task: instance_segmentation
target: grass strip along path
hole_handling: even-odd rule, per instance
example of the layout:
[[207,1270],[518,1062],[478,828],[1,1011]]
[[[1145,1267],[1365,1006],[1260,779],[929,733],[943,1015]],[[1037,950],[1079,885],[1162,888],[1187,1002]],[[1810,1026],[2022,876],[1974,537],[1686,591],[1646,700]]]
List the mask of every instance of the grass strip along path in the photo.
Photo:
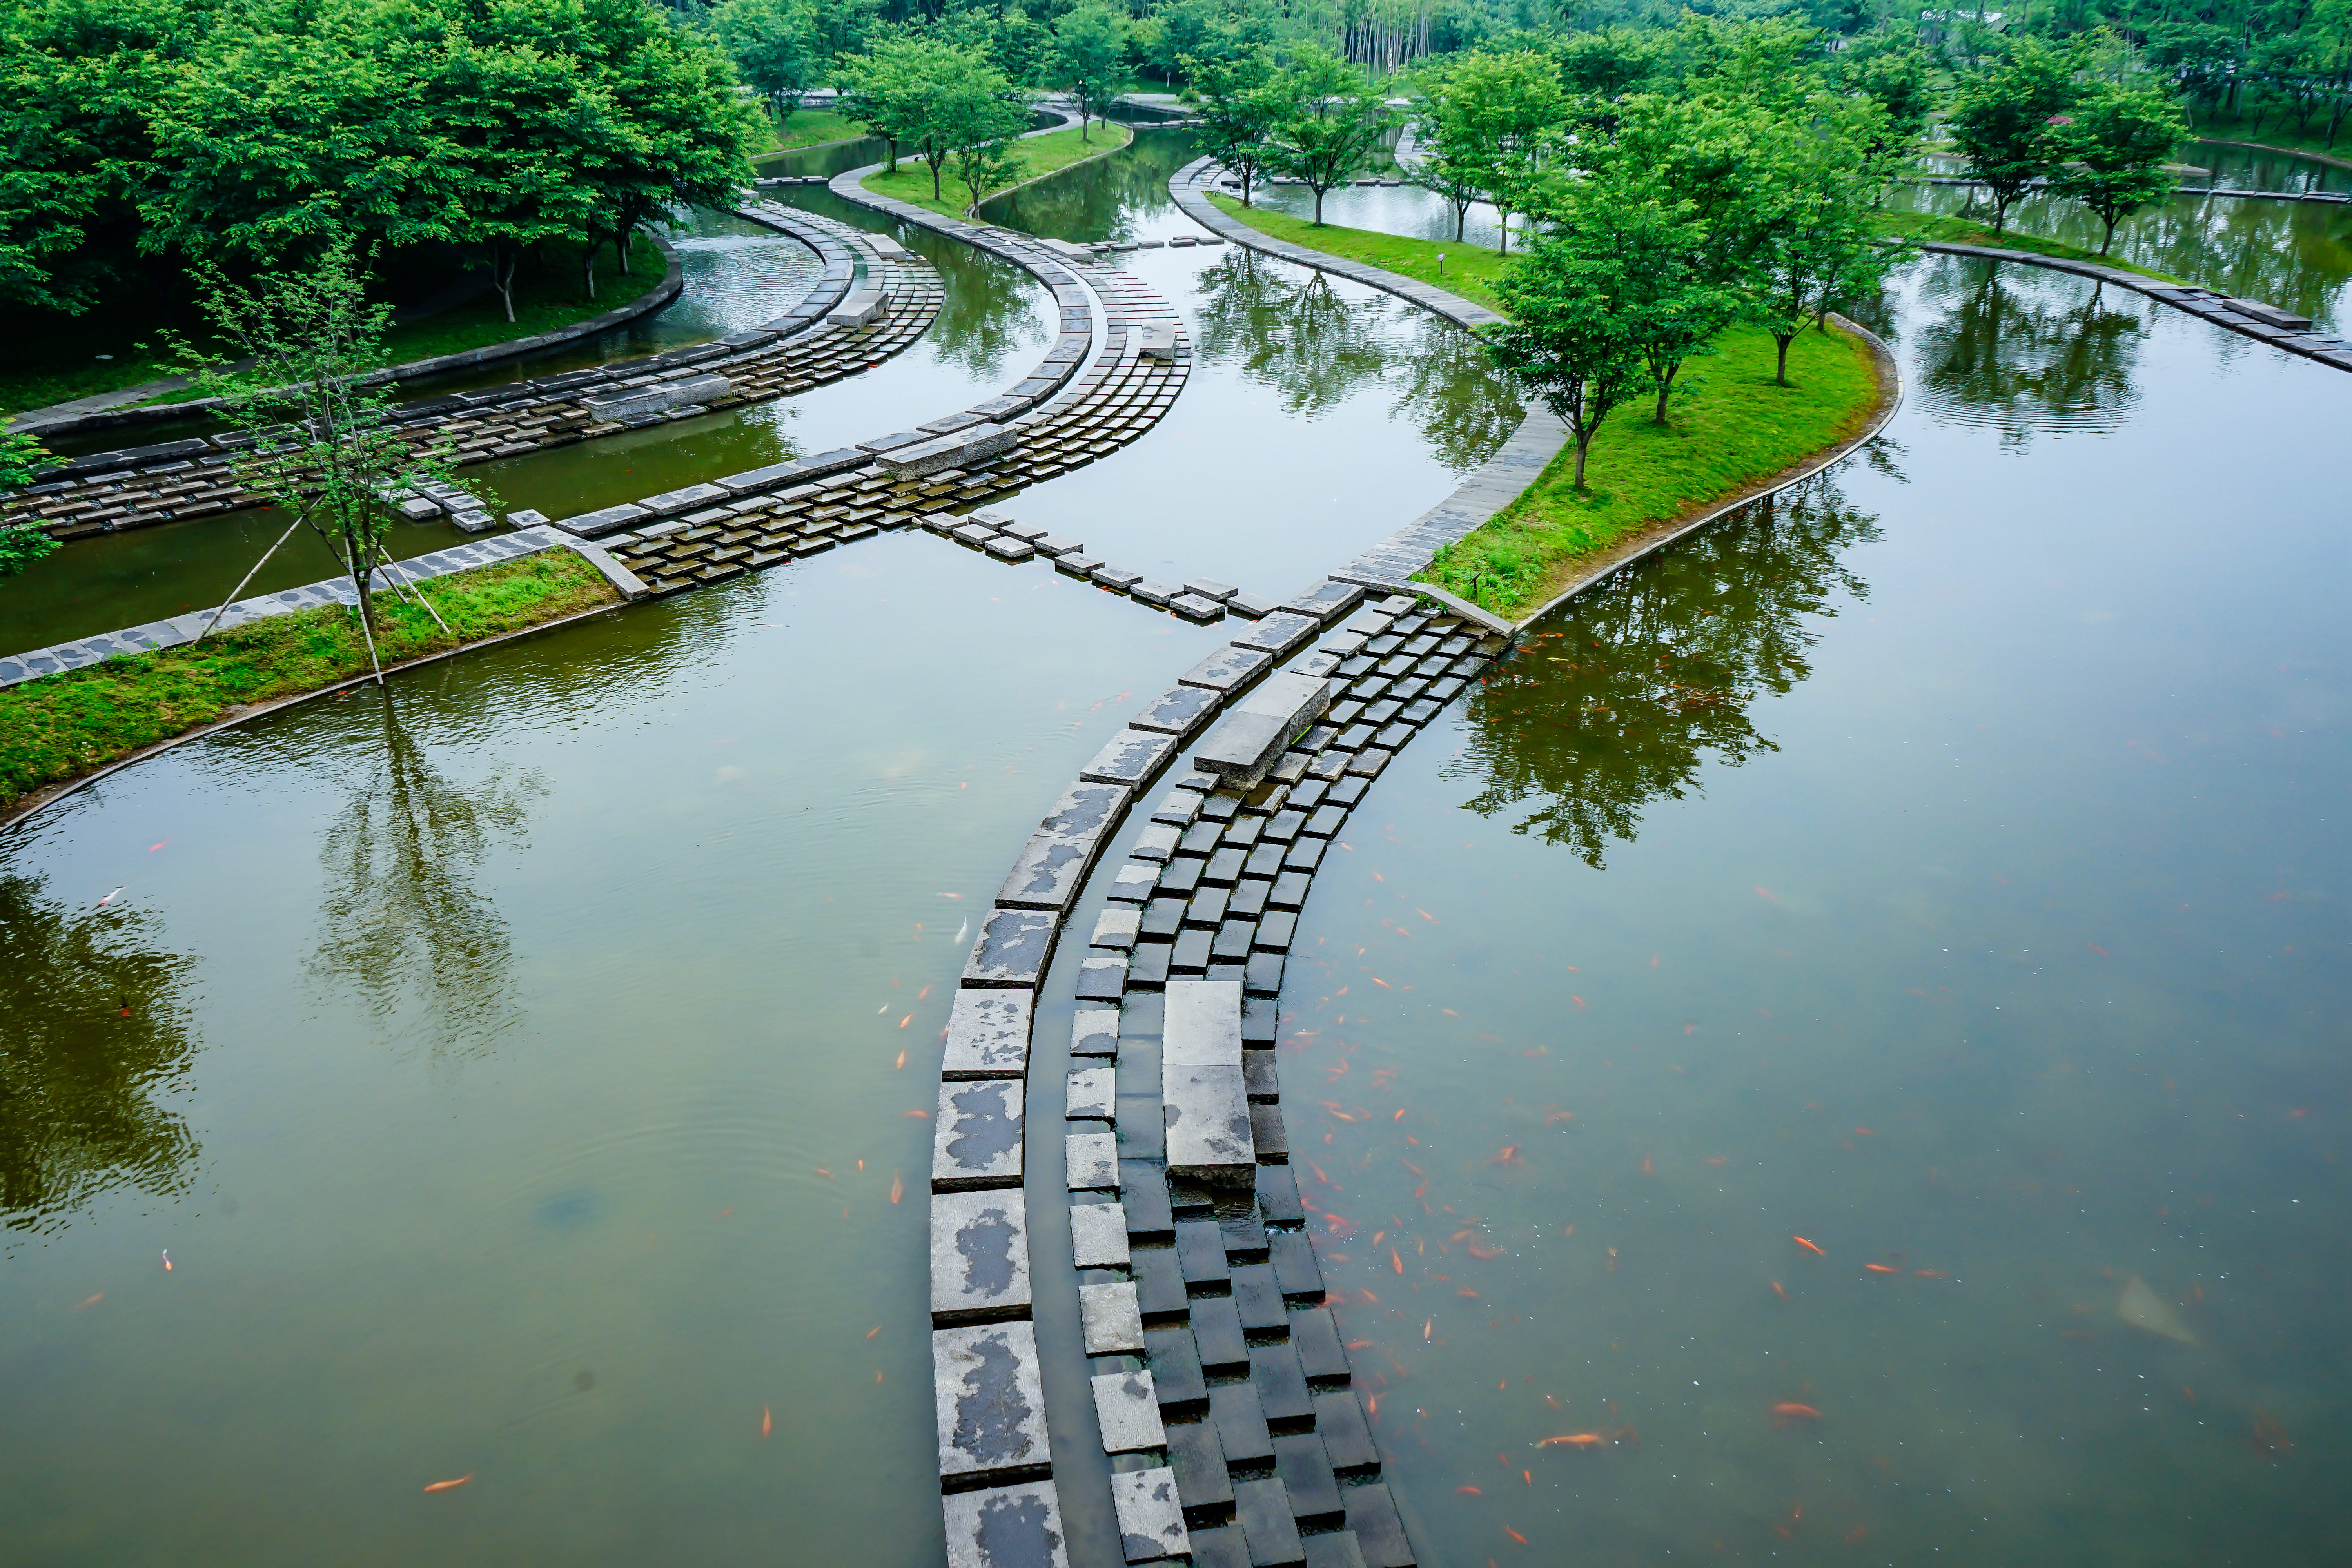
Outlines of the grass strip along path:
[[[1132,141],[1132,129],[1118,123],[1096,123],[1087,130],[1091,141],[1083,140],[1076,127],[1016,139],[1008,149],[1013,168],[1013,177],[983,194],[982,202],[1039,177],[1122,149]],[[902,151],[898,174],[875,173],[861,182],[866,189],[961,221],[968,217],[963,199],[969,193],[954,177],[952,165],[943,165],[940,181],[942,198],[934,200],[929,166]]]
[[[1774,385],[1776,345],[1762,331],[1745,327],[1724,334],[1717,354],[1691,361],[1682,374],[1663,428],[1648,421],[1649,400],[1639,399],[1613,414],[1590,448],[1587,492],[1572,489],[1574,453],[1565,447],[1530,488],[1493,520],[1440,552],[1420,578],[1496,614],[1516,620],[1541,605],[1616,546],[1744,494],[1864,428],[1884,396],[1874,359],[1867,343],[1845,331],[1801,331],[1790,349],[1790,387]],[[1433,284],[1500,312],[1504,308],[1490,288],[1513,259],[1481,247],[1411,238],[1309,221],[1209,194],[1219,211],[1271,237]]]
[[[207,637],[201,644],[115,658],[0,689],[0,813],[36,790],[89,773],[144,748],[238,714],[236,710],[315,690],[370,672],[368,650],[354,616],[341,605],[264,617]],[[415,602],[389,591],[375,593],[378,650],[385,668],[620,600],[596,567],[572,551],[558,549],[417,584],[451,629],[446,635]]]

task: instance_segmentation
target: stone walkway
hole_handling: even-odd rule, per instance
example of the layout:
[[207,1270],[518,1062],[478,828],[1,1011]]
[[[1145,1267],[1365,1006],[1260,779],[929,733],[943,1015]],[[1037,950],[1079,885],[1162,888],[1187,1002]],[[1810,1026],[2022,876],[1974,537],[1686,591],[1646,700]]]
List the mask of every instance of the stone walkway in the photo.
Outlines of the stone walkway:
[[[670,353],[398,405],[394,416],[416,444],[450,447],[459,466],[510,457],[807,390],[866,369],[908,346],[927,331],[942,298],[938,274],[921,258],[844,225],[772,204],[754,201],[738,214],[807,244],[825,265],[809,297],[760,329]],[[261,500],[237,484],[233,455],[252,437],[226,434],[76,458],[53,478],[11,498],[0,510],[0,521],[34,521],[59,540],[241,510]],[[861,260],[880,309],[844,314]],[[420,521],[446,509],[426,506],[414,515]]]

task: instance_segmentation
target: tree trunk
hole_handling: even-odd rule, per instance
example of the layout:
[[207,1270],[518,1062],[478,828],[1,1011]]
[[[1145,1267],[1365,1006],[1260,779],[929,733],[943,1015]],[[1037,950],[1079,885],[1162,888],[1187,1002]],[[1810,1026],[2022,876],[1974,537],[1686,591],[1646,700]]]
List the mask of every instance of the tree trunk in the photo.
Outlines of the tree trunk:
[[933,200],[938,201],[943,199],[940,185],[940,162],[927,158],[933,178]]
[[593,234],[582,251],[582,263],[586,298],[591,303],[595,300],[594,258],[597,247]]
[[1322,206],[1326,187],[1318,184],[1314,189],[1315,204],[1313,224],[1318,227],[1322,225]]
[[1457,227],[1455,244],[1465,243],[1467,202],[1456,204]]
[[1252,195],[1253,176],[1251,172],[1244,171],[1243,177],[1242,202],[1245,208],[1252,205]]
[[1498,205],[1498,255],[1507,255],[1509,210]]
[[1794,333],[1784,334],[1774,332],[1778,353],[1776,384],[1785,387],[1789,385],[1786,371],[1787,357]]
[[500,294],[505,310],[507,321],[510,324],[516,321],[512,294],[514,277],[520,258],[519,248],[509,253],[501,247],[494,248],[492,260],[493,282]]
[[1576,437],[1573,489],[1580,493],[1586,489],[1586,469],[1591,434],[1587,433]]
[[898,142],[896,137],[886,137],[887,151],[887,167],[885,174],[894,175],[898,173]]
[[1679,363],[1668,367],[1664,374],[1658,378],[1658,390],[1653,423],[1661,427],[1667,426],[1667,410],[1672,384],[1679,370]]
[[2098,255],[2105,258],[2111,249],[2113,235],[2116,225],[2117,218],[2113,216],[2105,217],[2105,237]]

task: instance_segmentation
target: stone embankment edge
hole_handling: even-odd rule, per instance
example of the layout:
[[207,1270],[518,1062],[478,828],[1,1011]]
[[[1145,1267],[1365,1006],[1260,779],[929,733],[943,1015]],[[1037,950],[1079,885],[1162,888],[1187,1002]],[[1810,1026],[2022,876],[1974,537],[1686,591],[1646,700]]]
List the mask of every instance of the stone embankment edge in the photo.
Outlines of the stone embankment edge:
[[[1113,146],[1107,146],[1087,157],[991,193],[965,210],[966,221],[983,222],[977,216],[980,207],[995,202],[1041,182],[1088,165],[1130,146],[1134,137],[1134,128],[1115,122],[1104,121],[1107,126],[1115,126],[1125,132],[1125,140]],[[1052,133],[1075,127],[1065,125],[1025,133],[1024,138]]]
[[[1691,517],[1654,526],[1612,546],[1565,588],[1509,626],[1514,637],[1575,596],[1589,591],[1627,565],[1657,552],[1738,509],[1779,494],[1818,475],[1875,438],[1899,410],[1905,388],[1900,364],[1887,344],[1866,328],[1834,311],[1829,319],[1861,340],[1871,353],[1881,385],[1879,402],[1863,428],[1839,443]],[[1426,584],[1415,583],[1407,586],[1426,593],[1433,592]]]
[[[478,348],[386,367],[359,378],[361,384],[372,385],[407,381],[532,353],[606,331],[665,308],[683,292],[682,262],[675,247],[664,239],[647,235],[665,259],[665,277],[653,289],[625,305],[563,328]],[[183,417],[218,406],[219,399],[197,399],[174,404],[97,409],[45,421],[39,416],[71,407],[69,403],[23,412],[8,420],[6,428],[45,435],[58,435]],[[156,392],[172,390],[165,383],[155,383]]]
[[[255,705],[237,714],[180,733],[112,761],[89,773],[39,788],[0,813],[0,836],[17,828],[36,814],[123,769],[168,751],[301,703],[373,682],[373,671]],[[388,677],[624,609],[643,594],[630,595],[612,575],[621,569],[606,556],[602,563],[595,559],[604,552],[577,552],[595,563],[622,597],[618,603],[602,605],[385,667],[383,673]]]

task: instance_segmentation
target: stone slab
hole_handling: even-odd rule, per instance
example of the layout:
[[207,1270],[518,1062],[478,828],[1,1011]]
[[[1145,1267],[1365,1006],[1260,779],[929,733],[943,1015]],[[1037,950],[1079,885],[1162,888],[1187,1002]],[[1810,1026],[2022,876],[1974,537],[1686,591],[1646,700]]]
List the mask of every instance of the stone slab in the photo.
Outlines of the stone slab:
[[1000,907],[1065,911],[1082,889],[1100,839],[1072,839],[1053,835],[1042,828],[1026,843],[995,899]]
[[1098,911],[1097,920],[1088,943],[1090,947],[1123,951],[1131,950],[1139,933],[1142,911],[1134,906],[1108,906]]
[[1117,1135],[1109,1132],[1068,1133],[1065,1139],[1067,1187],[1069,1191],[1093,1191],[1118,1190],[1119,1183]]
[[948,1568],[1068,1568],[1068,1555],[1054,1482],[1045,1480],[1014,1487],[952,1493],[943,1498]]
[[1120,1203],[1077,1205],[1069,1209],[1074,1266],[1079,1269],[1127,1268],[1130,1258],[1124,1207]]
[[933,1334],[934,1386],[941,1479],[945,1483],[1041,1478],[1050,1468],[1050,1450],[1036,1345],[1030,1323],[1019,1322],[936,1330]]
[[1209,1393],[1210,1418],[1218,1426],[1221,1442],[1229,1463],[1248,1464],[1271,1461],[1275,1454],[1264,1406],[1253,1384],[1244,1382],[1213,1386]]
[[1240,1066],[1162,1063],[1162,1097],[1166,1110],[1167,1165],[1171,1174],[1213,1185],[1248,1186],[1252,1183],[1256,1156],[1245,1083]]
[[1251,1347],[1251,1382],[1256,1392],[1268,1422],[1283,1422],[1308,1418],[1313,1412],[1312,1399],[1292,1348],[1286,1342]]
[[1328,1309],[1315,1308],[1288,1314],[1290,1334],[1304,1374],[1311,1381],[1345,1378],[1351,1374],[1333,1316]]
[[1252,692],[1233,705],[1213,731],[1193,753],[1193,764],[1232,787],[1252,788],[1264,778],[1291,743],[1306,732],[1330,706],[1333,689],[1330,680],[1286,672],[1268,677]]
[[1171,736],[1127,728],[1112,738],[1080,773],[1081,780],[1139,788],[1157,775],[1172,756],[1176,742]]
[[1163,1410],[1205,1407],[1208,1388],[1201,1362],[1193,1347],[1192,1331],[1181,1324],[1148,1331],[1145,1335],[1147,1362],[1154,1378],[1156,1395]]
[[1040,823],[1041,831],[1058,837],[1074,840],[1097,837],[1117,824],[1125,812],[1131,792],[1121,784],[1100,782],[1078,784],[1066,790]]
[[1204,1366],[1223,1373],[1247,1370],[1248,1352],[1246,1337],[1234,1304],[1231,1297],[1205,1297],[1192,1302],[1192,1320],[1197,1351]]
[[1305,1568],[1367,1568],[1353,1532],[1343,1530],[1306,1536],[1303,1541]]
[[1116,1354],[1141,1354],[1145,1348],[1141,1318],[1135,1287],[1131,1282],[1121,1281],[1080,1286],[1078,1289],[1084,1351],[1088,1357]]
[[1079,1008],[1073,1018],[1071,1055],[1113,1057],[1117,1052],[1120,1013],[1115,1008]]
[[970,988],[958,991],[950,1015],[940,1077],[948,1080],[1026,1077],[1034,993],[1024,988]]
[[1355,1535],[1366,1568],[1414,1568],[1416,1561],[1393,1500],[1384,1482],[1348,1488],[1343,1493],[1347,1529]]
[[1109,1065],[1073,1068],[1066,1076],[1066,1119],[1109,1119],[1116,1110],[1116,1072]]
[[[1148,1369],[1097,1375],[1089,1380],[1106,1453],[1135,1452],[1164,1447],[1165,1434],[1152,1380]],[[1100,1289],[1107,1287],[1082,1287],[1080,1291]],[[1139,1329],[1135,1352],[1141,1352]],[[1131,1299],[1134,1288],[1126,1287]]]
[[1234,638],[1234,646],[1264,651],[1276,658],[1286,658],[1309,643],[1320,629],[1320,622],[1312,616],[1282,610],[1261,619],[1250,629]]
[[1171,1466],[1177,1477],[1180,1499],[1185,1509],[1225,1507],[1233,1501],[1233,1488],[1215,1424],[1206,1420],[1166,1426],[1166,1439]]
[[1326,1451],[1335,1469],[1344,1472],[1375,1468],[1381,1462],[1358,1394],[1351,1389],[1339,1389],[1317,1394],[1314,1404],[1317,1430],[1324,1441]]
[[1164,1467],[1112,1475],[1111,1485],[1124,1561],[1136,1564],[1190,1553],[1190,1543],[1182,1516],[1173,1470]]
[[984,920],[962,975],[965,987],[1036,986],[1050,959],[1058,927],[1057,919],[1048,912],[992,908]]
[[1275,1436],[1276,1476],[1284,1484],[1294,1516],[1303,1523],[1337,1524],[1345,1517],[1338,1480],[1319,1436],[1311,1432]]
[[1172,980],[1167,984],[1163,1026],[1162,1065],[1242,1066],[1242,986],[1229,981]]
[[1304,1562],[1303,1545],[1284,1482],[1278,1478],[1241,1482],[1234,1487],[1236,1520],[1248,1542],[1255,1568],[1290,1568]]
[[1219,694],[1205,687],[1180,685],[1160,696],[1128,721],[1132,728],[1185,737],[1198,730],[1216,710]]
[[1020,1080],[1001,1079],[972,1082],[943,1083],[938,1103],[932,1176],[933,1191],[1018,1185],[1022,1173],[1023,1089]]
[[1318,1296],[1324,1294],[1324,1285],[1310,1237],[1301,1231],[1280,1231],[1269,1233],[1269,1262],[1275,1272],[1279,1289],[1286,1297]]
[[1030,1305],[1030,1277],[1023,1201],[1017,1191],[935,1193],[931,1205],[931,1282],[933,1323],[937,1327],[1025,1314]]
[[1273,667],[1276,661],[1268,652],[1230,645],[1209,654],[1179,679],[1180,684],[1203,687],[1226,695],[1244,689]]

